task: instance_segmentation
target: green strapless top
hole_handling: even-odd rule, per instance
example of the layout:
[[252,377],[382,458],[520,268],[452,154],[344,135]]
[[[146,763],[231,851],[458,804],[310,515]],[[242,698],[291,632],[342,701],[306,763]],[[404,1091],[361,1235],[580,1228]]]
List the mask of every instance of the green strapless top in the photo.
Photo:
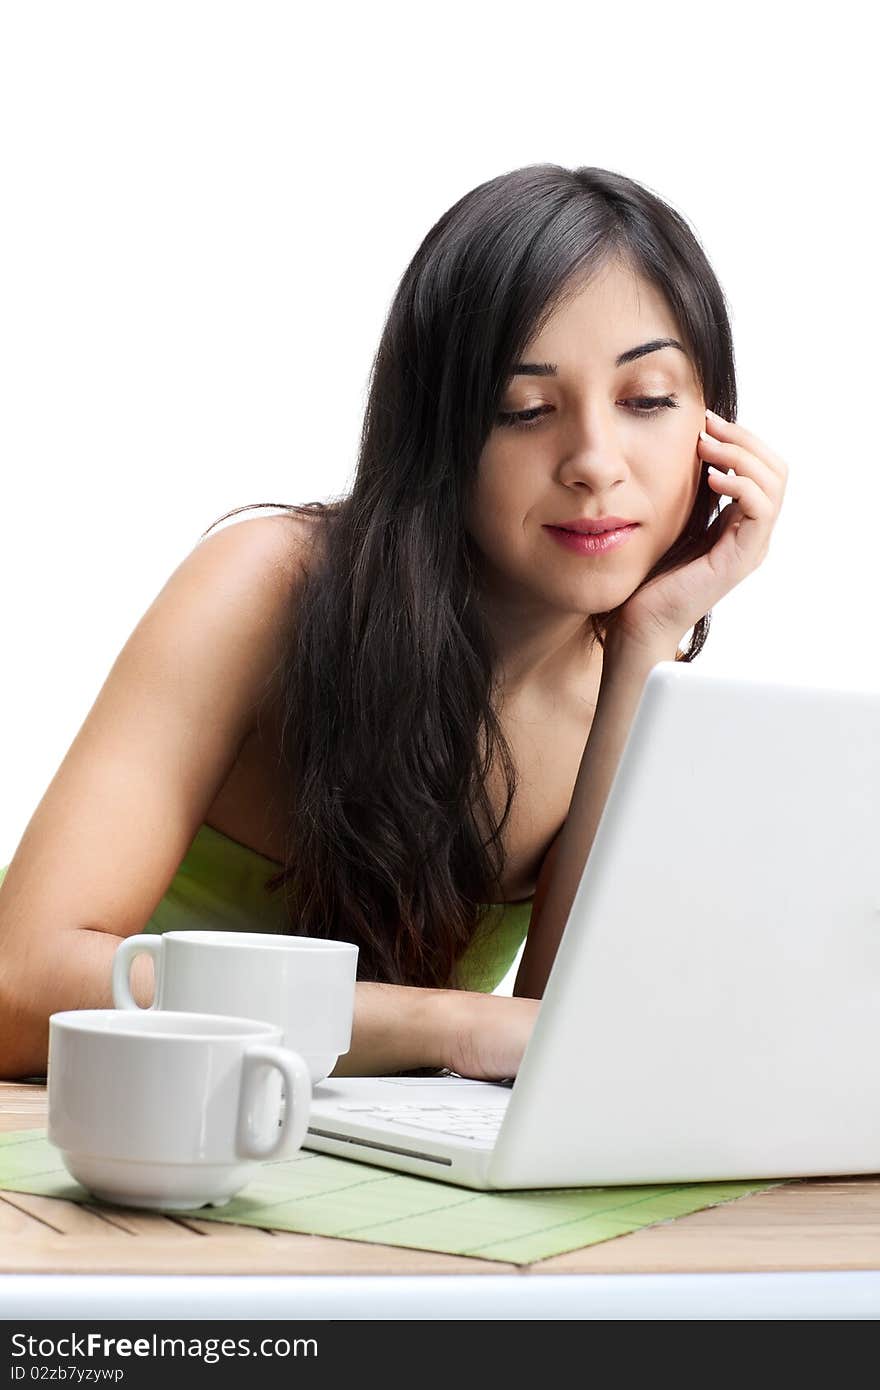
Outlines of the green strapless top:
[[[169,930],[198,929],[269,932],[283,932],[286,922],[281,889],[274,895],[267,892],[264,883],[278,872],[278,864],[207,825],[201,825],[173,879],[144,929],[148,933],[162,933]],[[530,898],[517,903],[486,904],[477,932],[458,963],[459,988],[491,993],[508,972],[527,933],[534,899]],[[5,874],[6,868],[0,869],[0,884]]]

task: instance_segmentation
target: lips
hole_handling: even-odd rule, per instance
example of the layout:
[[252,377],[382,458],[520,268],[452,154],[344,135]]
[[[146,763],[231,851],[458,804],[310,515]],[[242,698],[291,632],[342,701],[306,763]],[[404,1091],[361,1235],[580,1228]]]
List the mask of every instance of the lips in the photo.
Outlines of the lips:
[[545,526],[549,536],[559,545],[574,554],[586,557],[600,557],[620,549],[626,545],[638,524],[633,523],[600,532],[586,533],[565,528],[561,526]]
[[623,518],[612,516],[595,519],[583,518],[550,523],[555,528],[569,531],[579,534],[599,534],[640,524]]

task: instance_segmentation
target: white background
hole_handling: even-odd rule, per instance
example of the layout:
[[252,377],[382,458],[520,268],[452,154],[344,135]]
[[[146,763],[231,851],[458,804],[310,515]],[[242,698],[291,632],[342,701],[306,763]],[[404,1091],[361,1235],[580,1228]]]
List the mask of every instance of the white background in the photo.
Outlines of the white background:
[[344,493],[351,479],[369,368],[395,284],[430,225],[462,194],[487,178],[532,162],[608,167],[644,182],[686,217],[712,262],[731,307],[740,387],[739,420],[789,462],[789,487],[767,561],[717,607],[699,669],[865,688],[880,688],[876,614],[878,463],[872,406],[876,393],[876,52],[860,28],[870,9],[839,2],[831,11],[783,5],[459,3],[305,7],[292,3],[78,2],[0,8],[0,390],[0,617],[0,864],[7,863],[125,640],[170,574],[218,515],[245,502],[298,502]]

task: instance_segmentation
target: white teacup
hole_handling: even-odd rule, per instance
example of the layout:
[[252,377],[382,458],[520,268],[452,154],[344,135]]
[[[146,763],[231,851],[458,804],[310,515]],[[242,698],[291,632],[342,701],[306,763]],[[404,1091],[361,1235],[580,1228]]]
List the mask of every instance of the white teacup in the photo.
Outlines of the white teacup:
[[139,1009],[130,989],[131,962],[143,952],[153,956],[156,984],[152,1008],[224,1014],[266,1020],[281,1028],[284,1044],[304,1058],[313,1084],[325,1079],[351,1043],[358,948],[352,944],[329,939],[279,934],[202,930],[175,930],[161,934],[140,934],[124,940],[115,952],[112,974],[113,999],[117,1009]]
[[165,1011],[123,1012],[109,1009],[64,1011],[50,1016],[48,1075],[48,1139],[60,1149],[66,1170],[95,1196],[117,1204],[154,1208],[187,1209],[207,1204],[222,1206],[251,1179],[261,1160],[297,1153],[306,1134],[312,1091],[306,1065],[300,1056],[282,1047],[280,1028],[254,1019]]

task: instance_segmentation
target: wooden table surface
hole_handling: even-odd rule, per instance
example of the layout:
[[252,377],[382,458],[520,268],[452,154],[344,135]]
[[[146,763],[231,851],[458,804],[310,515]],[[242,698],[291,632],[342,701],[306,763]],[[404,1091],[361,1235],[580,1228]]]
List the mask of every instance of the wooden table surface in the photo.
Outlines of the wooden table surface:
[[[329,1274],[621,1274],[880,1269],[880,1176],[802,1180],[527,1266],[332,1238],[279,1232],[58,1200],[6,1191],[0,1192],[0,1273],[274,1274],[278,1275]],[[5,1132],[46,1125],[46,1088],[0,1082],[0,1130]]]

